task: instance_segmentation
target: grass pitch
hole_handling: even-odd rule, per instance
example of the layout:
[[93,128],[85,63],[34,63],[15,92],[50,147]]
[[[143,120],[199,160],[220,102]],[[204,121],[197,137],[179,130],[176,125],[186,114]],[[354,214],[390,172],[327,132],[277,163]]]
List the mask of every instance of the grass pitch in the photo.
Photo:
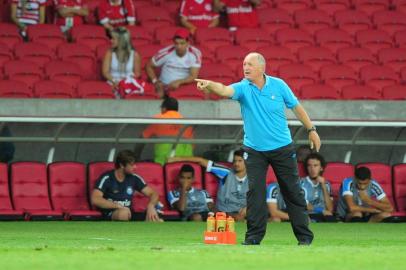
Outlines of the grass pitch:
[[[127,269],[139,270],[148,269],[181,270],[220,269],[224,270],[247,269],[251,270],[264,269],[313,269],[329,270],[334,269],[380,269],[406,269],[406,224],[312,224],[311,227],[315,234],[314,244],[309,247],[298,247],[289,223],[269,224],[266,237],[260,246],[224,245],[206,245],[202,242],[205,223],[169,222],[158,224],[139,222],[122,223],[118,222],[0,222],[0,270],[23,269],[79,269],[91,270],[112,269],[116,270]],[[245,224],[236,224],[239,243],[243,240]]]

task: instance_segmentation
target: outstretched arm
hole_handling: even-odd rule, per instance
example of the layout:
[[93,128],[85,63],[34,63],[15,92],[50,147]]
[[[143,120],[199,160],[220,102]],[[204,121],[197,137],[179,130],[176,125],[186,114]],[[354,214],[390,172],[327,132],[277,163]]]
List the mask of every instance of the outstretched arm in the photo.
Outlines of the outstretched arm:
[[223,97],[232,97],[234,94],[234,90],[233,88],[229,86],[225,86],[224,84],[208,80],[198,79],[194,79],[197,83],[197,88],[202,91],[206,93],[213,93]]
[[201,166],[206,167],[208,166],[208,160],[200,157],[170,157],[172,158],[168,158],[168,163],[179,162],[184,162],[184,161],[188,162],[192,162],[199,163]]

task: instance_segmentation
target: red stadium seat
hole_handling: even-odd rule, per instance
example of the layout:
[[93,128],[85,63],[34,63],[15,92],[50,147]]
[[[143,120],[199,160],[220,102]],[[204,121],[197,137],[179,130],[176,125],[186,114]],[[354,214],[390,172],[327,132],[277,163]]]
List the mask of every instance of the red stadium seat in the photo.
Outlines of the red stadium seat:
[[233,44],[232,38],[230,33],[227,29],[221,28],[199,28],[196,33],[195,40],[196,38],[196,44],[201,46],[205,46],[206,47],[213,52],[219,47]]
[[168,192],[177,188],[178,188],[178,178],[179,172],[181,168],[184,164],[188,164],[192,166],[194,169],[194,178],[193,187],[200,189],[202,189],[203,185],[202,176],[202,169],[200,165],[196,163],[184,162],[177,162],[175,163],[168,163],[164,165],[165,182],[166,192]]
[[328,65],[330,66],[325,66],[320,69],[320,77],[322,81],[326,84],[333,86],[335,89],[340,90],[345,86],[350,85],[356,84],[358,81],[358,77],[355,71],[351,67],[344,65]]
[[299,27],[299,28],[304,30],[310,33],[310,34],[314,34],[316,31],[332,27],[333,26],[333,22],[331,18],[328,14],[321,10],[311,9],[302,9],[304,10],[300,10],[296,11],[294,15],[296,23]]
[[28,61],[22,60],[12,60],[4,64],[4,71],[5,75],[8,79],[13,80],[20,81],[26,83],[31,89],[34,83],[42,79],[43,75],[43,72],[41,68],[38,64]]
[[96,70],[95,55],[93,51],[88,47],[81,44],[68,43],[58,46],[58,55],[61,60],[73,62],[81,67],[81,69],[83,72],[83,79],[89,80],[96,79]]
[[0,80],[0,97],[3,98],[32,98],[33,96],[33,91],[29,88],[27,84],[23,82],[10,80]]
[[404,214],[406,214],[406,164],[399,164],[394,166],[393,167],[393,179],[394,195],[396,203],[397,208],[397,212],[398,210]]
[[339,99],[341,98],[340,91],[329,85],[323,84],[317,84],[313,85],[306,85],[301,88],[301,95],[302,99]]
[[165,8],[161,7],[151,7],[148,6],[144,7],[140,7],[137,11],[136,9],[137,17],[137,18],[142,26],[150,30],[151,32],[160,27],[174,25],[174,22],[169,13]]
[[154,41],[152,34],[145,28],[141,26],[133,26],[129,25],[125,27],[129,30],[131,38],[132,45],[137,49],[138,46],[149,45],[147,44],[152,44]]
[[297,53],[297,50],[302,47],[314,45],[314,41],[312,36],[307,32],[303,30],[299,29],[291,28],[287,28],[285,29],[281,29],[276,32],[276,41],[280,43],[282,45],[289,48],[293,53]]
[[373,87],[368,86],[364,85],[349,85],[351,86],[346,86],[342,88],[342,99],[359,100],[364,99],[379,100],[383,97],[380,91]]
[[56,210],[52,210],[48,192],[47,176],[46,165],[43,163],[29,162],[18,162],[11,164],[11,191],[13,204],[16,210],[24,211],[26,214],[26,219],[39,220],[63,220],[63,215],[62,211]]
[[20,43],[15,46],[15,50],[14,51],[17,59],[25,61],[30,61],[38,64],[43,68],[45,64],[54,59],[55,55],[53,51],[51,51],[49,47],[40,43],[32,42],[28,42],[30,43]]
[[45,45],[50,48],[54,51],[56,51],[56,48],[61,44],[66,42],[65,38],[61,31],[59,26],[54,24],[35,24],[37,25],[32,25],[28,27],[28,35],[31,41],[44,44]]
[[246,48],[241,46],[236,46],[228,45],[230,46],[226,46],[218,47],[216,50],[216,57],[219,63],[223,63],[223,64],[227,65],[235,72],[241,69],[242,69],[242,64],[245,57],[250,51]]
[[4,77],[3,76],[3,69],[4,63],[13,59],[13,55],[11,50],[10,50],[8,46],[0,41],[0,78]]
[[13,50],[15,45],[23,41],[19,33],[19,31],[16,25],[15,24],[7,23],[0,23],[0,40],[3,44],[7,45],[10,50]]
[[347,32],[351,35],[354,36],[357,31],[364,30],[372,28],[372,24],[368,16],[368,15],[363,12],[355,10],[345,10],[341,11],[337,11],[334,16],[337,24],[339,28]]
[[283,9],[287,11],[292,14],[295,12],[295,11],[304,9],[309,8],[311,7],[312,3],[310,0],[274,0],[274,4],[275,3],[277,8]]
[[[91,197],[92,191],[93,191],[95,187],[95,183],[96,183],[100,176],[106,172],[114,169],[114,163],[112,162],[93,162],[88,164],[88,184],[89,200]],[[89,208],[94,209],[94,208],[91,204]]]
[[382,89],[383,87],[396,84],[399,80],[398,75],[390,68],[385,66],[375,65],[367,65],[369,66],[365,66],[360,69],[360,77],[365,83],[366,84],[370,85],[378,89]]
[[368,48],[372,53],[376,55],[380,49],[393,47],[392,46],[392,37],[384,31],[380,30],[364,30],[356,33],[356,40],[360,47]]
[[354,173],[354,167],[352,164],[337,162],[329,162],[326,167],[323,174],[324,178],[329,181],[332,187],[332,191],[335,204],[338,202],[339,195],[339,191],[341,184],[344,179],[349,177],[353,177]]
[[386,100],[405,100],[406,98],[406,86],[397,84],[397,85],[388,86],[383,88],[382,91],[383,98]]
[[273,8],[258,9],[258,16],[261,27],[261,29],[263,29],[270,34],[273,35],[277,30],[286,28],[290,28],[294,27],[294,21],[291,15],[286,10],[272,7]]
[[272,183],[277,182],[277,178],[272,167],[270,166],[268,166],[266,177],[266,185],[268,185]]
[[356,10],[362,11],[363,12],[370,16],[377,11],[387,10],[389,6],[390,2],[387,0],[353,0],[354,5]]
[[335,54],[336,54],[339,49],[350,47],[354,46],[354,40],[346,31],[334,28],[326,28],[328,29],[323,29],[316,32],[315,35],[316,43],[322,47],[327,48]]
[[378,59],[380,63],[381,64],[388,67],[392,68],[394,71],[399,73],[402,68],[406,67],[406,49],[396,48],[389,48],[385,49],[382,49],[378,51]]
[[363,166],[369,168],[371,171],[371,175],[372,179],[375,179],[381,186],[391,202],[393,207],[396,207],[394,200],[392,186],[393,188],[392,181],[392,173],[391,166],[383,163],[361,163],[356,165],[357,168]]
[[171,26],[173,25],[169,26],[166,26],[160,27],[155,30],[155,41],[160,44],[164,46],[168,46],[173,44],[173,38],[176,31],[182,27],[176,26]]
[[406,48],[406,31],[398,31],[400,32],[396,32],[394,38],[395,38],[395,42],[396,46],[403,48]]
[[392,3],[396,10],[397,11],[401,12],[405,14],[406,14],[406,0],[393,0]]
[[341,49],[337,52],[337,56],[340,63],[347,65],[354,69],[357,73],[364,66],[365,66],[376,63],[376,59],[373,55],[370,50],[364,48],[360,48],[350,47],[352,48],[347,48]]
[[142,65],[142,68],[144,68],[146,63],[160,50],[163,48],[161,45],[150,44],[150,45],[139,46],[137,49],[142,59],[141,61]]
[[402,68],[400,71],[400,77],[403,84],[406,84],[406,68]]
[[9,186],[8,169],[7,164],[3,163],[0,163],[0,221],[7,220],[22,220],[23,218],[24,212],[21,210],[14,210],[12,205],[11,202],[9,191]]
[[52,61],[47,63],[45,67],[45,72],[49,79],[57,81],[62,81],[70,85],[74,88],[76,88],[77,84],[81,81],[83,76],[83,72],[80,66],[72,62],[68,61]]
[[[146,183],[146,184],[157,192],[159,196],[159,200],[164,206],[164,214],[172,216],[179,216],[179,213],[176,211],[170,211],[169,206],[166,199],[165,184],[163,170],[162,166],[160,164],[151,162],[139,162],[135,164],[135,173],[139,175]],[[145,212],[146,210],[149,199],[145,196],[137,192],[133,198],[133,210],[136,212]]]
[[74,98],[77,96],[71,87],[71,86],[61,81],[43,80],[34,84],[34,92],[36,97],[41,98]]
[[266,68],[267,68],[267,71],[271,71],[270,74],[276,74],[279,69],[280,65],[290,64],[296,62],[296,58],[292,52],[287,48],[282,46],[268,46],[266,47],[257,48],[259,49],[257,51],[263,55],[266,60],[268,64]]
[[214,54],[211,50],[204,46],[200,45],[196,47],[201,51],[202,56],[202,60],[203,66],[207,64],[208,63],[213,63],[217,62],[217,61]]
[[169,92],[169,95],[174,98],[182,100],[204,100],[205,96],[203,92],[198,90],[195,83],[190,83],[192,84],[181,85],[179,88]]
[[378,29],[386,31],[386,32],[392,36],[397,32],[406,30],[406,16],[402,12],[385,10],[386,11],[379,11],[374,13],[372,17],[372,20]]
[[336,59],[331,51],[326,48],[313,46],[308,46],[310,47],[303,47],[298,50],[298,58],[301,63],[311,66],[313,70],[317,72],[319,71],[321,67],[328,65],[334,64],[336,63]]
[[48,166],[48,172],[51,201],[54,209],[59,210],[65,213],[67,219],[78,220],[83,220],[100,219],[102,214],[98,211],[90,210],[87,193],[86,172],[86,168],[84,164],[76,162],[56,162],[58,163],[53,163]]
[[230,67],[224,64],[207,64],[203,66],[199,73],[199,77],[211,80],[218,81],[227,80],[234,81],[236,77],[236,76],[233,71]]
[[294,93],[300,98],[300,90],[304,85],[315,84],[317,81],[317,77],[311,67],[307,65],[301,64],[288,64],[286,65],[280,66],[279,71],[279,76],[285,80],[291,88]]
[[330,16],[333,17],[336,12],[339,11],[346,10],[350,8],[350,1],[348,0],[315,0],[312,2],[314,2],[316,9],[321,10],[325,12]]
[[237,45],[242,46],[249,49],[249,51],[256,51],[258,48],[271,45],[274,41],[272,37],[265,32],[267,31],[260,29],[246,28],[242,28],[237,30],[235,34],[235,40]]
[[80,25],[72,28],[72,37],[75,42],[79,44],[82,44],[87,46],[95,52],[97,47],[101,45],[108,44],[109,44],[109,40],[106,36],[105,30],[102,26],[94,25]]
[[100,99],[113,99],[116,97],[113,93],[111,85],[107,84],[106,82],[100,81],[83,81],[79,83],[78,84],[78,93],[79,97],[83,98]]

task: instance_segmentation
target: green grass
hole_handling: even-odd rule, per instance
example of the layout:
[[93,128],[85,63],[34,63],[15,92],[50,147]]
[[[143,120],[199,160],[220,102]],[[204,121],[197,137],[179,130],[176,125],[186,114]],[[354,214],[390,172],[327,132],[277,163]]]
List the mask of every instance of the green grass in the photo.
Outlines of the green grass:
[[[245,269],[253,270],[262,269],[321,269],[325,270],[336,269],[380,269],[406,269],[406,224],[312,224],[311,227],[315,234],[315,241],[311,247],[298,247],[289,224],[269,224],[267,234],[261,246],[221,245],[206,245],[202,243],[205,223],[187,223],[169,222],[158,224],[139,222],[126,223],[112,222],[0,222],[0,270],[23,269],[112,269],[116,270],[127,269],[138,270],[151,269],[178,270],[220,269],[224,270]],[[242,242],[245,229],[245,224],[237,224],[238,242]]]

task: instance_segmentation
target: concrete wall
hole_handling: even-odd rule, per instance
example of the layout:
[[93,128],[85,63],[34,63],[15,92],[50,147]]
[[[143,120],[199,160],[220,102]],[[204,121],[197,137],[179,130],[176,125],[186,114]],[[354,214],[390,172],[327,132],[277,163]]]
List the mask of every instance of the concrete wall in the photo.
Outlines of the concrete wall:
[[[44,116],[104,117],[150,117],[160,111],[160,101],[93,100],[88,100],[6,99],[0,99],[0,116]],[[312,119],[325,120],[330,119],[355,120],[387,120],[406,121],[406,101],[304,101],[302,102]],[[46,161],[50,147],[56,147],[54,161],[72,160],[87,162],[101,160],[106,160],[111,149],[133,148],[134,144],[114,143],[53,143],[45,142],[41,143],[19,142],[15,144],[16,149],[14,161],[31,160]],[[325,143],[322,148],[322,152],[329,161],[344,161],[345,156],[351,149],[352,153],[350,162],[354,163],[370,161],[383,162],[392,164],[402,162],[406,153],[406,145],[386,145],[382,146],[366,145],[354,146],[350,144],[340,145]],[[240,109],[238,103],[230,100],[222,100],[217,102],[205,101],[180,101],[180,110],[183,115],[188,118],[221,119],[240,119]],[[122,126],[110,124],[68,124],[62,130],[60,137],[78,137],[82,138],[91,137],[99,138],[116,136]],[[60,124],[6,123],[13,135],[20,137],[28,136],[43,137],[53,137],[58,130]],[[402,128],[365,128],[359,133],[358,140],[376,140],[406,142],[406,130]],[[196,127],[196,137],[214,139],[234,138],[242,127],[204,126]],[[319,132],[323,140],[346,140],[351,141],[358,129],[354,127],[320,127]],[[198,155],[222,152],[225,157],[228,150],[237,145],[222,145],[209,144],[205,145],[197,145],[195,151]],[[121,130],[120,138],[135,138],[140,136],[141,132],[145,126],[141,125],[127,125]],[[307,139],[305,133],[298,131],[298,127],[291,127],[295,141],[304,143]],[[151,146],[149,144],[142,154],[144,159],[152,159]],[[294,119],[293,114],[288,110],[288,117]]]

